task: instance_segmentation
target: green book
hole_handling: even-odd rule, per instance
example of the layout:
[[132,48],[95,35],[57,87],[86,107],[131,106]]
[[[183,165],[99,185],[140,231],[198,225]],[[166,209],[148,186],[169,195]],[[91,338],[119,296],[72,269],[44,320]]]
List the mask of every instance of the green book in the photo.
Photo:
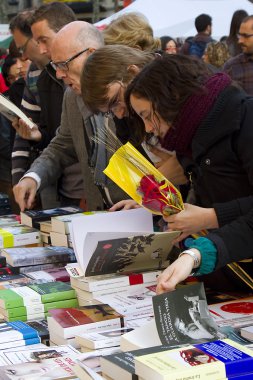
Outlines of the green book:
[[15,308],[9,309],[0,309],[0,311],[9,321],[11,317],[12,318],[17,318],[17,319],[22,316],[26,316],[27,319],[31,319],[31,317],[35,314],[42,313],[44,314],[49,311],[47,310],[61,308],[78,307],[78,303],[77,299],[73,298],[73,299],[66,300],[47,303],[34,305],[30,307],[23,306]]
[[40,304],[41,302],[41,295],[29,287],[27,286],[23,286],[21,287],[9,289],[1,289],[0,292],[0,308],[5,309],[15,308],[23,306],[34,305]]
[[55,281],[57,282],[50,282],[46,283],[36,284],[29,285],[29,289],[30,288],[36,292],[41,296],[41,301],[43,304],[46,303],[59,301],[63,300],[67,300],[71,299],[76,298],[76,294],[74,289],[68,284],[63,282]]

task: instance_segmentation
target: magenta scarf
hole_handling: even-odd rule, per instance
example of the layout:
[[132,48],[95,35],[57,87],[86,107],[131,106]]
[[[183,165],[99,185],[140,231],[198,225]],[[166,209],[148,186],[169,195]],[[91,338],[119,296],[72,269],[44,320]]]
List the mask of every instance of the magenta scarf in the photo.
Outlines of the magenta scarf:
[[191,143],[194,135],[199,125],[209,112],[220,94],[225,88],[231,84],[231,79],[226,73],[216,73],[207,79],[207,80],[204,84],[205,92],[200,94],[194,94],[188,98],[182,107],[171,128],[169,129],[161,143],[162,147],[166,149],[184,155],[191,156]]

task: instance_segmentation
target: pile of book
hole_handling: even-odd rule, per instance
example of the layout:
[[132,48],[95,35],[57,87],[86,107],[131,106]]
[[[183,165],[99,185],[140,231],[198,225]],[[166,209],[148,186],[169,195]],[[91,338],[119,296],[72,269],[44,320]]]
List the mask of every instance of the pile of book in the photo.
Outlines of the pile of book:
[[78,303],[74,289],[72,289],[70,285],[66,283],[57,281],[57,282],[34,283],[23,286],[17,283],[10,285],[6,286],[6,289],[0,289],[0,312],[4,317],[6,321],[11,321],[22,320],[22,321],[43,319],[46,318],[50,309],[73,307],[77,307]]

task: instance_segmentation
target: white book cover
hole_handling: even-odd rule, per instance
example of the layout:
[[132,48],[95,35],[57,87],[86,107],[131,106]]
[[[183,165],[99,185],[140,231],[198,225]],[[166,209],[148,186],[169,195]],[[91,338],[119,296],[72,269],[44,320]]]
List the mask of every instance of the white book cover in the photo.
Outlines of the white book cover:
[[156,286],[152,285],[154,286],[146,287],[142,289],[133,289],[129,288],[126,292],[122,293],[116,293],[108,295],[100,296],[95,297],[97,300],[103,303],[108,304],[121,314],[125,315],[129,315],[136,312],[146,310],[146,309],[152,313],[153,313],[152,297],[156,295]]
[[7,248],[25,245],[40,243],[40,232],[34,228],[23,225],[17,224],[16,225],[8,226],[3,226],[0,230],[0,248]]
[[253,297],[249,297],[240,299],[236,300],[228,301],[222,303],[212,304],[208,306],[208,308],[212,316],[217,322],[221,320],[234,319],[245,317],[249,317],[253,318]]
[[77,334],[75,338],[77,342],[78,342],[83,346],[93,349],[99,349],[108,347],[119,346],[120,344],[120,339],[122,335],[128,332],[132,331],[132,329],[130,328],[123,328],[125,327],[118,329],[113,329],[100,332]]

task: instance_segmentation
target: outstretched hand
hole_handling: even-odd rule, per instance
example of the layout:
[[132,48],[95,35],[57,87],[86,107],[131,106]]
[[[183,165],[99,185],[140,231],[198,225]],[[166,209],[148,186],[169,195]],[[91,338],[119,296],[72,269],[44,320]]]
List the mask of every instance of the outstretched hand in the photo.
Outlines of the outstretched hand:
[[22,212],[26,209],[31,209],[34,203],[37,189],[37,184],[36,182],[33,178],[27,177],[23,179],[22,179],[18,184],[13,187],[13,191],[15,198],[15,200],[18,204]]
[[165,269],[162,273],[158,278],[158,282],[156,290],[157,294],[161,294],[165,292],[174,290],[177,284],[182,281],[186,279],[192,272],[194,264],[194,260],[190,255],[184,254]]
[[112,206],[109,210],[110,211],[128,210],[133,209],[134,209],[142,207],[135,201],[131,199],[126,199],[128,200],[123,200],[118,202]]

